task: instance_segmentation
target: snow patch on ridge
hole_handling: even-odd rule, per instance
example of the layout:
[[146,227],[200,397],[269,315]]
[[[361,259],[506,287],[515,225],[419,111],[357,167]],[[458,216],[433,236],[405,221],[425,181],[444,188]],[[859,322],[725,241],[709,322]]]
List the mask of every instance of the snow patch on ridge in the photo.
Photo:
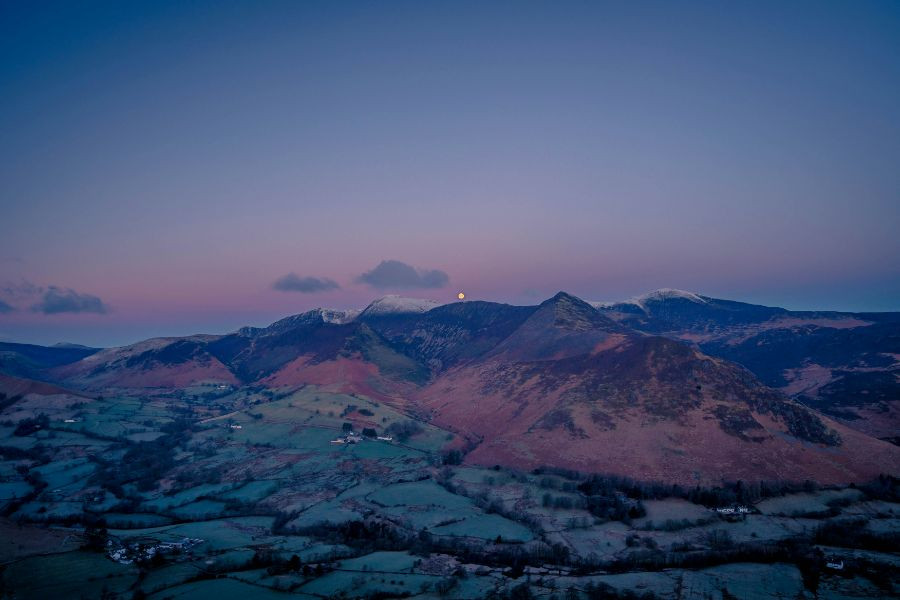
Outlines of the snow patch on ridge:
[[361,309],[338,310],[322,308],[316,309],[325,323],[344,324],[353,321],[361,313]]
[[649,300],[663,300],[676,298],[689,300],[697,303],[706,304],[707,300],[703,297],[695,293],[671,288],[662,288],[638,297],[636,301],[641,304]]
[[323,308],[317,308],[309,311],[282,319],[264,328],[252,327],[243,327],[235,333],[245,337],[255,337],[276,334],[291,329],[320,322],[334,324],[343,324],[351,322],[362,312],[358,309],[344,310],[339,310]]
[[363,316],[384,316],[398,314],[412,314],[423,313],[443,304],[435,300],[408,298],[393,295],[389,295],[374,301],[363,310],[357,309],[340,310],[325,308],[316,308],[303,313],[284,318],[264,328],[254,327],[242,327],[236,333],[242,336],[252,338],[277,334],[296,328],[322,323],[342,325],[352,322]]
[[631,305],[636,306],[646,311],[645,303],[655,301],[662,301],[670,299],[682,299],[701,304],[708,304],[707,299],[700,295],[693,292],[670,288],[663,288],[620,302],[605,302],[595,301],[590,303],[594,308],[601,309],[606,309],[614,307],[617,305]]
[[401,297],[397,295],[388,295],[374,301],[361,312],[359,317],[380,316],[398,314],[423,313],[443,304],[443,303],[433,300]]

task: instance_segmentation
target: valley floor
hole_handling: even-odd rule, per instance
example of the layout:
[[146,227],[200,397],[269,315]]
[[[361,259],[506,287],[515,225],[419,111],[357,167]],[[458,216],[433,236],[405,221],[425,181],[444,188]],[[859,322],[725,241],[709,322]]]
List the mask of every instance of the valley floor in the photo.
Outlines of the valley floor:
[[[210,385],[152,393],[112,390],[100,400],[67,394],[29,395],[5,403],[0,420],[0,557],[3,598],[218,598],[561,598],[877,598],[900,594],[900,486],[888,476],[867,486],[821,488],[811,484],[723,485],[715,489],[689,489],[553,470],[529,472],[465,465],[465,445],[454,434],[363,396],[330,393],[313,387],[277,390]],[[742,507],[733,514],[715,510]]]

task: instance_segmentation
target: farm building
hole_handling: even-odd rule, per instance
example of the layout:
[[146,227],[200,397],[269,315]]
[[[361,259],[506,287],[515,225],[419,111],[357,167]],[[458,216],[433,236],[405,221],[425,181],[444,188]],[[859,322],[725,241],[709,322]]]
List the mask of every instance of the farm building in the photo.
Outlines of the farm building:
[[748,514],[752,511],[749,507],[745,506],[735,506],[733,507],[727,507],[717,508],[716,511],[721,514]]

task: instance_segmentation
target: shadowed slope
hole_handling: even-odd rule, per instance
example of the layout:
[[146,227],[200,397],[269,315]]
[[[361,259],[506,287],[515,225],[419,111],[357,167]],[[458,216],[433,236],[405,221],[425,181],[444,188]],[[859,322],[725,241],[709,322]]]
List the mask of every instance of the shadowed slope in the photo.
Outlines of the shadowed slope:
[[590,307],[570,296],[560,295],[546,302],[513,333],[481,361],[450,369],[419,394],[419,399],[439,423],[469,434],[477,446],[467,459],[478,464],[509,463],[521,467],[552,465],[687,483],[735,478],[813,478],[825,481],[861,480],[878,473],[887,461],[900,458],[897,449],[831,423],[760,384],[750,373],[732,364],[706,356],[678,341],[631,332],[600,315],[592,316]]
[[641,330],[695,343],[706,353],[739,363],[751,370],[767,385],[778,388],[807,405],[822,411],[849,426],[882,438],[900,440],[900,313],[849,313],[818,311],[793,311],[719,299],[673,290],[660,290],[627,302],[597,304],[599,310],[620,323]]

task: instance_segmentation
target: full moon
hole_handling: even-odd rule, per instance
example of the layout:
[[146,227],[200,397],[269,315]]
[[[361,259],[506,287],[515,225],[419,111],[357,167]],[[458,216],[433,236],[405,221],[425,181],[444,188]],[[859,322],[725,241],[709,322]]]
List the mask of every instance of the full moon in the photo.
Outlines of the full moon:
[[459,292],[457,296],[459,300],[461,300],[465,299],[465,295],[463,292]]

